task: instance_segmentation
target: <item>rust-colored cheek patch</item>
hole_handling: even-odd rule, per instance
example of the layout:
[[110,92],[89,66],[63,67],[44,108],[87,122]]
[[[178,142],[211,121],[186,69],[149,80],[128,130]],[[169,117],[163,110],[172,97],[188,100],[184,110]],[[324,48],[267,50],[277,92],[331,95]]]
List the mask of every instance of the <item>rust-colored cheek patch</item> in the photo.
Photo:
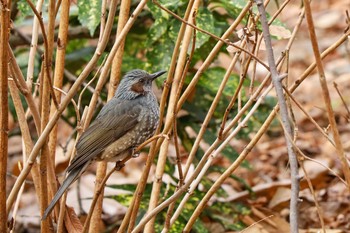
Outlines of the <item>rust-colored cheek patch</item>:
[[131,90],[135,92],[140,94],[144,94],[144,92],[143,85],[140,83],[136,83],[131,86]]

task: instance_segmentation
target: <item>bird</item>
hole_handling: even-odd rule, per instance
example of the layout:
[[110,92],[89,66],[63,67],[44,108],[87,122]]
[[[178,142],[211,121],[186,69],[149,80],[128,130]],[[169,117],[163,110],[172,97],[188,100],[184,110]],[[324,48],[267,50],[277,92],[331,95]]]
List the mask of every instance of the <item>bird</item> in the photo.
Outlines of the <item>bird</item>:
[[76,154],[67,169],[67,174],[65,179],[43,214],[42,221],[47,218],[60,198],[72,183],[79,178],[89,165],[96,161],[111,161],[115,162],[120,161],[130,156],[136,157],[135,152],[136,147],[151,137],[154,133],[158,125],[159,119],[159,105],[156,97],[152,89],[152,82],[167,71],[161,71],[151,74],[139,69],[135,69],[127,73],[122,79],[114,95],[101,110],[94,121],[82,134],[76,144]]

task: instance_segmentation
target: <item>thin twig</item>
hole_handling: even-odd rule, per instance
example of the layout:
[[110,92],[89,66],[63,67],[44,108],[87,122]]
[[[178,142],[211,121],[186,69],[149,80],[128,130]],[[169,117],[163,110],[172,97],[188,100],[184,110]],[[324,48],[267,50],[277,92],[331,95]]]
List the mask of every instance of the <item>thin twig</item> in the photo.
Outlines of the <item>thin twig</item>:
[[244,233],[245,231],[250,230],[248,229],[260,223],[261,222],[265,221],[269,218],[271,218],[275,215],[268,215],[270,216],[266,216],[265,218],[258,220],[260,221],[254,222],[254,223],[250,225],[246,228],[244,230],[240,231],[240,233]]
[[[220,128],[218,135],[219,138],[222,138],[223,131],[225,127],[226,122],[229,114],[234,105],[241,90],[242,89],[245,78],[249,65],[249,63],[250,59],[248,59],[244,70],[241,76],[240,77],[239,84],[238,84],[234,94],[230,101],[230,102],[225,111]],[[241,110],[240,108],[238,111]]]
[[10,46],[8,44],[7,48],[10,59],[9,63],[10,69],[10,73],[13,77],[18,89],[21,91],[25,98],[29,108],[32,114],[34,121],[37,133],[40,134],[41,130],[41,126],[40,122],[41,122],[39,111],[39,110],[34,100],[34,98],[31,92],[26,84],[24,77],[19,66],[17,62],[14,54]]
[[41,16],[39,12],[36,9],[34,5],[31,1],[32,0],[26,0],[27,2],[38,19],[41,30],[43,35],[44,45],[45,50],[44,51],[45,72],[47,77],[49,80],[48,84],[50,89],[51,97],[57,109],[59,108],[59,104],[54,93],[51,75],[51,59],[49,55],[49,43],[48,39],[46,35],[45,27]]
[[[30,48],[28,62],[26,79],[28,88],[31,90],[34,77],[35,56],[37,51],[44,53],[38,47],[38,43],[39,23],[39,19],[36,17],[34,17],[33,24],[32,34],[31,38],[23,33],[21,31],[14,27],[14,29],[18,35],[30,45]],[[43,3],[43,0],[39,0],[41,1],[37,1],[36,8],[41,14],[41,11]]]
[[[305,168],[303,158],[299,158],[298,161],[303,171],[307,182],[311,193],[313,197],[317,211],[322,228],[323,232],[324,233],[326,233],[325,228],[324,222],[323,218],[324,218],[322,211],[322,210],[319,204],[311,181]],[[298,152],[297,153],[305,158],[306,156],[295,143],[295,139],[294,141],[290,136],[291,135],[286,134],[288,138],[293,145],[294,149]],[[282,121],[280,117],[280,116],[277,115],[277,117],[280,122]],[[284,127],[284,126],[281,122],[282,127]]]
[[287,93],[289,97],[297,106],[307,117],[315,126],[322,135],[335,147],[335,145],[333,141],[325,132],[313,118],[303,107],[298,100],[295,99],[295,98],[285,86],[284,88],[285,92]]
[[262,0],[255,0],[257,6],[260,13],[260,19],[262,27],[264,39],[266,47],[267,56],[271,74],[273,84],[276,92],[282,120],[283,125],[285,130],[284,133],[286,138],[287,148],[290,166],[292,183],[291,188],[290,215],[291,233],[297,233],[299,224],[298,225],[299,216],[298,212],[299,192],[299,183],[298,164],[296,155],[293,149],[292,143],[288,139],[287,134],[291,136],[292,134],[292,127],[289,120],[289,116],[287,107],[286,102],[283,91],[282,83],[276,67],[268,24],[266,14],[265,8],[263,4]]
[[333,85],[342,101],[343,105],[347,112],[347,117],[350,121],[350,112],[349,107],[348,107],[346,102],[338,88],[338,84],[335,82],[333,82]]
[[[95,80],[99,75],[102,68],[105,63],[107,57],[105,57],[102,62],[100,67],[97,70],[94,76],[90,80],[84,87],[80,93],[78,99],[78,105],[77,103],[78,109],[80,109],[83,96],[83,95],[85,92]],[[93,94],[94,93],[96,92],[94,88],[94,90]]]
[[331,101],[324,70],[322,63],[321,55],[318,47],[318,43],[313,22],[311,7],[309,1],[304,0],[305,12],[311,42],[314,53],[315,61],[316,59],[316,64],[319,75],[319,80],[321,85],[322,91],[323,96],[327,111],[329,121],[333,135],[336,147],[337,155],[341,163],[343,172],[348,185],[350,191],[350,169],[348,161],[345,155],[343,146],[340,137],[336,122],[334,112],[331,103]]
[[93,213],[93,211],[97,202],[98,198],[102,192],[105,186],[104,186],[108,179],[113,173],[113,172],[121,170],[125,165],[125,163],[132,157],[127,157],[121,161],[116,163],[116,166],[107,173],[101,183],[97,191],[96,189],[94,196],[95,194],[96,198],[94,197],[90,207],[90,210],[88,215],[86,218],[83,230],[82,232],[85,233],[89,230],[90,221]]

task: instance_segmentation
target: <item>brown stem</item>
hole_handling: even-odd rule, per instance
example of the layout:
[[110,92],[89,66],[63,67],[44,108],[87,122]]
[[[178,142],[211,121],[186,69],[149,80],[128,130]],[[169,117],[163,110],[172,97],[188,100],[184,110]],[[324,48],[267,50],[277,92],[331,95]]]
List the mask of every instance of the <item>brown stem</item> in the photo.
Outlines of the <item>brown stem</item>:
[[[35,60],[37,51],[41,52],[42,55],[43,53],[40,48],[39,50],[38,47],[38,43],[39,23],[39,19],[36,17],[34,17],[33,24],[32,33],[31,37],[29,36],[24,35],[21,31],[15,28],[13,29],[18,35],[18,37],[26,42],[30,45],[30,49],[29,54],[27,69],[26,81],[27,83],[28,89],[32,89],[33,80],[34,78],[34,74]],[[39,0],[36,4],[36,8],[40,13],[41,15],[42,11],[43,0]],[[16,45],[10,39],[10,45],[15,47]]]
[[[57,42],[57,48],[55,65],[54,78],[54,87],[60,89],[62,88],[64,74],[65,58],[67,41],[67,37],[69,22],[69,12],[70,2],[67,0],[63,0],[63,1],[60,13],[60,21],[59,32]],[[57,183],[55,173],[55,154],[57,143],[57,123],[50,134],[49,143],[50,157],[48,165],[48,174],[50,188],[52,196],[57,190]],[[55,110],[55,106],[52,101],[50,112],[50,117],[52,117]],[[55,95],[56,99],[60,101],[61,97],[61,91],[55,91]],[[59,205],[56,205],[55,212],[55,216],[58,217],[59,215]],[[53,27],[51,29],[50,37],[52,42],[54,35]],[[54,13],[53,8],[50,13],[52,14]]]
[[[98,162],[97,166],[95,182],[95,189],[94,200],[97,199],[96,201],[97,205],[93,207],[90,207],[90,213],[92,209],[93,210],[92,214],[89,228],[89,232],[94,233],[92,232],[97,232],[100,230],[100,226],[102,210],[103,198],[103,194],[104,190],[102,189],[103,185],[101,182],[103,182],[103,180],[106,175],[107,163],[102,161],[103,162]],[[105,18],[107,2],[108,1],[104,0],[102,1],[101,12],[100,35],[100,40],[102,35],[105,28],[105,23],[106,25]],[[95,107],[90,104],[89,107],[88,117],[94,112]],[[97,99],[95,93],[91,101],[96,106],[97,103]],[[96,93],[100,93],[100,89],[97,87],[95,88],[97,89]],[[108,101],[111,97],[110,93],[109,92],[108,95]],[[84,124],[85,128],[87,128],[87,124]],[[99,194],[102,194],[98,196],[100,197],[95,197]],[[97,85],[98,87],[100,82],[99,81]],[[102,190],[98,193],[97,192],[98,190]],[[88,125],[90,121],[91,120],[88,120]]]
[[[42,86],[41,99],[41,129],[45,128],[49,120],[50,116],[50,94],[51,94],[54,105],[57,109],[58,103],[55,94],[53,90],[51,75],[51,63],[54,46],[54,37],[55,15],[55,0],[50,0],[48,7],[48,31],[45,47],[45,58],[43,66],[44,70]],[[57,186],[54,181],[53,183],[47,181],[51,180],[55,180],[54,167],[53,169],[54,164],[52,162],[48,143],[48,139],[41,151],[40,162],[39,166],[40,170],[40,183],[41,187],[40,192],[41,197],[40,210],[42,216],[48,204],[48,194],[50,189],[52,196]],[[50,232],[49,227],[51,223],[50,218],[41,221],[41,232]],[[32,8],[36,10],[33,4]],[[49,183],[52,186],[48,186]],[[41,21],[39,18],[39,22]]]
[[[121,44],[114,58],[111,70],[109,86],[109,88],[108,92],[110,96],[113,96],[118,85],[119,85],[121,74],[122,60],[124,52],[124,48],[125,40],[122,40]],[[130,8],[131,4],[131,0],[122,0],[121,2],[118,20],[118,25],[116,35],[117,36],[119,35],[121,31],[124,27],[129,17]]]
[[[51,76],[51,59],[50,52],[52,55],[52,47],[50,50],[51,45],[49,44],[53,43],[53,37],[48,38],[46,35],[45,28],[42,18],[40,14],[36,9],[34,5],[31,1],[32,0],[26,0],[29,5],[36,16],[38,18],[40,27],[41,27],[42,32],[44,41],[44,47],[45,49],[44,54],[45,70],[46,76],[49,80],[48,84],[50,89],[49,90],[51,94],[51,97],[55,105],[56,109],[58,109],[59,105],[59,104],[54,93]],[[54,30],[54,23],[51,28],[49,24],[49,33]],[[52,14],[52,15],[53,17],[56,15]],[[49,41],[52,40],[52,42]],[[50,19],[49,22],[50,24]]]
[[[27,123],[27,120],[25,116],[25,112],[23,107],[22,104],[18,90],[14,82],[9,80],[9,88],[13,101],[18,119],[19,126],[21,131],[22,139],[24,143],[24,152],[26,156],[26,160],[28,159],[28,155],[32,150],[33,146],[33,142],[30,133],[29,127]],[[31,173],[36,191],[40,191],[39,180],[39,172],[38,165],[35,161],[32,168]],[[37,197],[40,204],[40,196],[38,192],[37,193]]]
[[21,91],[25,98],[31,113],[33,117],[36,129],[38,134],[40,134],[41,130],[41,120],[38,108],[36,104],[33,96],[31,92],[27,86],[23,75],[19,66],[17,62],[14,54],[10,46],[8,44],[7,48],[10,59],[9,63],[10,67],[10,72],[14,79],[18,89]]
[[304,0],[305,12],[311,42],[316,62],[316,66],[319,74],[319,80],[321,85],[323,98],[326,106],[328,117],[329,122],[331,127],[336,147],[337,155],[341,163],[343,172],[348,185],[350,191],[350,169],[348,161],[345,155],[344,150],[339,133],[337,126],[333,109],[331,103],[330,95],[322,62],[322,60],[318,45],[317,37],[315,31],[310,3],[308,0]]
[[[105,175],[103,180],[102,180],[101,184],[97,190],[95,191],[95,195],[98,197],[102,194],[104,187],[108,179],[113,173],[113,172],[121,170],[125,165],[125,163],[132,157],[127,157],[121,161],[117,162],[115,167],[108,172],[109,173]],[[88,231],[89,227],[90,220],[92,216],[93,212],[94,211],[89,211],[89,213],[87,217],[86,218],[83,231],[81,232],[85,233]],[[95,206],[97,202],[98,198],[94,198],[91,204],[90,210],[94,209]]]
[[287,148],[290,166],[292,183],[291,188],[290,213],[291,232],[296,233],[298,232],[298,222],[299,216],[298,212],[299,192],[299,183],[298,164],[296,155],[294,151],[293,146],[287,135],[292,136],[292,127],[289,120],[289,115],[287,106],[283,91],[282,82],[276,66],[273,51],[266,14],[265,8],[263,4],[262,0],[255,0],[257,6],[260,13],[260,19],[262,27],[264,39],[266,47],[267,57],[270,69],[273,84],[276,92],[282,120],[283,125],[285,130],[284,133],[286,138]]
[[0,232],[7,232],[7,222],[6,199],[6,176],[7,166],[8,144],[8,82],[8,63],[9,59],[8,57],[7,46],[9,38],[9,26],[10,9],[6,0],[1,0],[0,5],[0,67],[0,104],[1,102],[0,111],[0,189],[2,190],[0,193],[0,219],[2,219],[0,225]]

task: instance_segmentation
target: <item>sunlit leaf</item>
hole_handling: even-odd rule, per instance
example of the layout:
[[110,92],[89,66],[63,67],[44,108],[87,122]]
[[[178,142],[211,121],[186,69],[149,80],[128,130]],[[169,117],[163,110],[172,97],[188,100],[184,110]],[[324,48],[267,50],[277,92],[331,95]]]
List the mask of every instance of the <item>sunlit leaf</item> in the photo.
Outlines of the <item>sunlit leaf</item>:
[[[200,8],[197,15],[196,20],[197,26],[202,29],[211,33],[215,34],[214,31],[215,30],[214,23],[214,19],[212,14],[208,9],[204,8]],[[196,48],[200,48],[210,37],[210,36],[201,32],[197,31],[196,36],[196,42],[195,46]]]
[[101,11],[102,1],[98,0],[79,0],[78,3],[79,13],[78,18],[81,24],[89,29],[91,37],[93,34],[97,27],[100,23],[101,15]]

